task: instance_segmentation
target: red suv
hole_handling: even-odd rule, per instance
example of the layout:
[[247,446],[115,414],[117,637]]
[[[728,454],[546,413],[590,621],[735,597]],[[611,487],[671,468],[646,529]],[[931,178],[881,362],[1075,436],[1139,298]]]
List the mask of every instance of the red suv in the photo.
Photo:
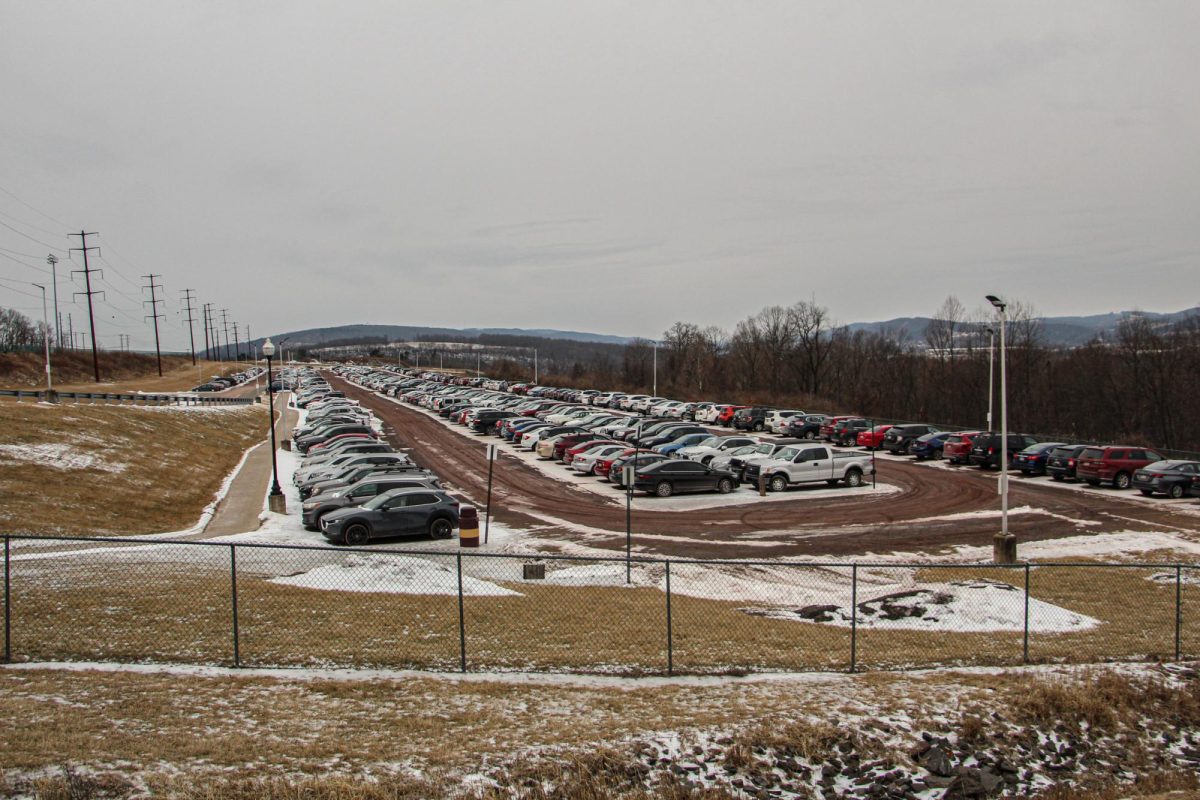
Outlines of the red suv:
[[1116,489],[1128,489],[1132,484],[1132,478],[1135,471],[1157,461],[1163,460],[1162,456],[1151,450],[1138,447],[1124,446],[1087,447],[1078,457],[1076,469],[1076,477],[1094,486],[1110,481]]
[[968,464],[974,438],[985,432],[982,431],[961,431],[950,435],[943,444],[943,456],[950,464]]
[[714,423],[726,427],[730,427],[733,423],[733,418],[737,411],[748,407],[741,405],[730,405],[723,406],[720,413]]

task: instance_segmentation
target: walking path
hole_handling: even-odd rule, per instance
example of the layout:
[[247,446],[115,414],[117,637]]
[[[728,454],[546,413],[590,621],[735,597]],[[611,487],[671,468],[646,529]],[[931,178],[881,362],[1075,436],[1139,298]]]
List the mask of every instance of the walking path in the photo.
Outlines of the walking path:
[[[230,485],[228,492],[218,505],[210,522],[197,538],[250,532],[258,529],[264,506],[264,499],[271,480],[272,470],[270,445],[269,440],[257,445],[243,463]],[[296,409],[288,407],[289,393],[276,393],[277,418],[276,423],[276,437],[279,444],[290,438],[291,433],[298,416]]]

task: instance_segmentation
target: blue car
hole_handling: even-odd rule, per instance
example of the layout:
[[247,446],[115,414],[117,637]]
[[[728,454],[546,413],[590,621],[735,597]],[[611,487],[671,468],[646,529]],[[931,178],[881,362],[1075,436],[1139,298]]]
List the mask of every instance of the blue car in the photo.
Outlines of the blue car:
[[703,441],[712,437],[712,434],[708,432],[690,434],[683,436],[672,442],[656,446],[652,448],[655,451],[667,455],[672,455],[677,451],[685,447],[696,445]]
[[919,460],[938,460],[942,459],[945,441],[954,432],[948,431],[940,431],[921,436],[911,445],[910,452]]
[[1056,448],[1066,446],[1062,443],[1050,442],[1048,443],[1036,443],[1025,448],[1013,456],[1012,461],[1014,467],[1018,469],[1025,475],[1034,476],[1046,474],[1047,463],[1052,450]]

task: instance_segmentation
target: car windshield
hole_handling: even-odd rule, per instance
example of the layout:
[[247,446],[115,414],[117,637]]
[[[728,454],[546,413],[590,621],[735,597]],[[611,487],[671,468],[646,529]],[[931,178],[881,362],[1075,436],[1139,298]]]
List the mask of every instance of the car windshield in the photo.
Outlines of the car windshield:
[[771,454],[775,450],[776,445],[769,443],[764,443],[759,445],[755,448],[755,452],[766,454]]
[[747,455],[753,453],[758,452],[758,446],[743,446],[732,451],[731,455]]
[[697,446],[704,447],[714,447],[719,444],[721,437],[719,436],[709,436],[697,443]]

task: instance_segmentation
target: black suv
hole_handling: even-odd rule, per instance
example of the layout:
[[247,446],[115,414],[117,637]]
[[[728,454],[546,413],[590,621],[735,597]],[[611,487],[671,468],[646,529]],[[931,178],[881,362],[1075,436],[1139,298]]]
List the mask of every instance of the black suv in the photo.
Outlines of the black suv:
[[871,429],[871,423],[863,418],[851,418],[837,422],[829,435],[829,441],[841,446],[857,445],[858,433]]
[[765,417],[772,409],[767,407],[755,406],[741,409],[735,413],[732,421],[733,427],[739,430],[756,431],[763,431],[765,427]]
[[[999,434],[991,433],[984,433],[972,439],[972,448],[969,458],[970,464],[983,469],[999,468],[1000,464],[1002,446],[1002,438]],[[1024,449],[1038,443],[1037,439],[1030,435],[1015,433],[1009,433],[1007,439],[1007,453],[1008,461],[1007,468],[1013,468],[1016,454]]]
[[785,436],[810,440],[818,438],[820,428],[828,419],[826,415],[820,414],[811,414],[807,415],[798,415],[791,417],[784,431]]
[[438,478],[416,476],[410,477],[400,475],[369,477],[343,489],[312,496],[303,502],[302,522],[305,528],[311,530],[319,530],[321,517],[334,510],[345,507],[361,505],[376,496],[393,489],[414,488],[441,489]]
[[905,424],[892,426],[883,437],[882,447],[893,454],[906,455],[910,454],[912,445],[923,435],[940,432],[939,428],[926,424]]
[[1049,454],[1046,461],[1045,471],[1054,481],[1062,481],[1066,479],[1075,479],[1077,462],[1080,455],[1087,447],[1086,445],[1064,445],[1053,449]]

